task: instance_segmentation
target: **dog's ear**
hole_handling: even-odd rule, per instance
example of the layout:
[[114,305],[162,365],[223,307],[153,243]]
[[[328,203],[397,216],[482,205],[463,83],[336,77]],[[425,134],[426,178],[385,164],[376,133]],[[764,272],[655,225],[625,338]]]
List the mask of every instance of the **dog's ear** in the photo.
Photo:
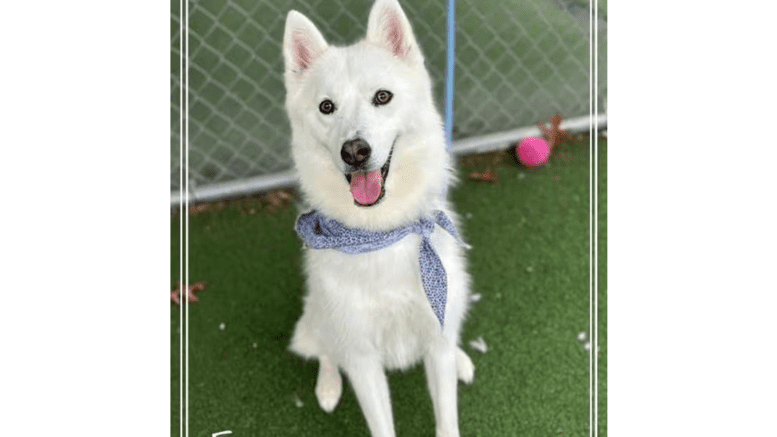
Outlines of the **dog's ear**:
[[292,9],[287,16],[285,27],[283,45],[283,52],[286,72],[294,76],[298,76],[302,74],[310,68],[318,57],[325,51],[328,46],[322,35],[313,23],[304,15]]
[[397,0],[377,0],[371,10],[368,21],[367,36],[367,41],[388,49],[393,55],[405,60],[423,62],[423,57],[415,39],[409,22]]

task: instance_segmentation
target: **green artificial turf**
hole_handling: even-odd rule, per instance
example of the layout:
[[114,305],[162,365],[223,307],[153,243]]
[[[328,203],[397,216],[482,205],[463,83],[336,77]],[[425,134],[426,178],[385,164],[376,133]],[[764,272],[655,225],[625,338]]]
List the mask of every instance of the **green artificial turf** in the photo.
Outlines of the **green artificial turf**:
[[[476,380],[471,386],[461,385],[458,393],[461,436],[589,436],[589,356],[576,337],[589,327],[589,157],[587,140],[557,146],[549,164],[539,169],[524,169],[498,154],[464,160],[459,169],[462,181],[450,194],[462,219],[462,232],[473,247],[469,252],[469,264],[476,292],[483,298],[474,304],[462,335],[463,346],[476,366]],[[198,294],[199,302],[190,305],[188,356],[188,420],[190,437],[209,437],[214,433],[230,430],[233,436],[368,436],[369,432],[347,378],[340,403],[331,415],[318,407],[314,392],[318,363],[301,360],[287,351],[290,334],[301,312],[302,284],[300,242],[292,229],[298,210],[291,202],[277,208],[265,202],[243,200],[220,205],[189,217],[189,282],[207,281],[207,288]],[[396,433],[401,436],[434,436],[434,416],[422,366],[389,375]],[[606,435],[606,138],[599,141],[599,322],[599,435]],[[179,434],[179,307],[171,304],[172,407],[172,435]],[[178,217],[172,219],[172,277],[179,278]],[[499,173],[498,183],[470,181],[467,174],[492,168]],[[482,336],[489,349],[483,354],[471,348],[468,343]]]

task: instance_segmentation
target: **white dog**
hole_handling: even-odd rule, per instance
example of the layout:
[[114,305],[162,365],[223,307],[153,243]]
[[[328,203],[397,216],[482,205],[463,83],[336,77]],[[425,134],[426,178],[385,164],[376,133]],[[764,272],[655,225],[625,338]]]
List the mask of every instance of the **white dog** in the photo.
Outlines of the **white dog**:
[[341,369],[349,378],[373,437],[395,436],[386,369],[404,369],[420,361],[424,362],[435,413],[437,436],[458,436],[457,379],[472,382],[475,368],[467,355],[458,347],[461,326],[467,310],[470,280],[465,268],[464,247],[454,227],[455,218],[445,197],[452,176],[451,159],[446,149],[442,121],[432,98],[430,77],[408,21],[397,0],[377,0],[370,11],[366,39],[347,47],[329,46],[313,23],[297,11],[288,12],[283,43],[285,65],[286,105],[292,128],[292,152],[303,195],[313,212],[301,216],[296,227],[306,244],[305,263],[308,290],[302,316],[295,329],[290,349],[303,357],[318,359],[320,366],[315,391],[321,408],[331,413],[342,394]]

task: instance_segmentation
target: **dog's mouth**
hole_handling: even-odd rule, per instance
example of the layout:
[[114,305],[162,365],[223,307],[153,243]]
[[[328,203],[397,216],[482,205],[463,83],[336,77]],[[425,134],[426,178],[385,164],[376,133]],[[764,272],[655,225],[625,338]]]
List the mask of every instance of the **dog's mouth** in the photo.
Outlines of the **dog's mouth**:
[[388,176],[393,149],[393,144],[392,148],[384,165],[380,168],[369,172],[358,170],[344,175],[349,184],[351,193],[354,199],[354,204],[361,207],[369,207],[378,204],[385,195],[385,181]]

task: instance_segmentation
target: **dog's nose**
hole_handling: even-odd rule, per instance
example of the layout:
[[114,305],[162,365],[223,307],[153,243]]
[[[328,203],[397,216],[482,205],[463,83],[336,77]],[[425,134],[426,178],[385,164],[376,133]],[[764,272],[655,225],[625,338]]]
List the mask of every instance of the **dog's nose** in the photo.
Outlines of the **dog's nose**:
[[341,156],[343,161],[350,166],[357,167],[363,166],[369,158],[371,153],[371,149],[368,143],[360,137],[344,142],[341,151]]

